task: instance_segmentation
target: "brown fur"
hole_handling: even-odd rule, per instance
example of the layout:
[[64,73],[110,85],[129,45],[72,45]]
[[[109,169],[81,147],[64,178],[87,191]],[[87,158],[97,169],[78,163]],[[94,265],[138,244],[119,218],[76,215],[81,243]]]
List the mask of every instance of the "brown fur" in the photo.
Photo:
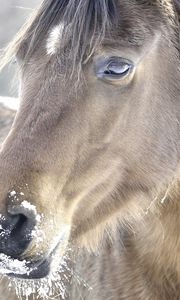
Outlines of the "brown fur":
[[[178,5],[169,1],[116,1],[92,2],[93,17],[100,11],[100,17],[91,19],[88,15],[80,22],[82,16],[75,1],[70,0],[67,14],[67,7],[59,5],[67,1],[45,1],[35,17],[21,37],[16,40],[12,48],[17,54],[21,68],[21,104],[12,129],[1,151],[0,158],[0,177],[1,191],[0,212],[6,214],[6,201],[8,192],[14,189],[18,192],[23,191],[26,197],[44,217],[38,229],[46,233],[43,242],[39,243],[34,239],[24,254],[25,258],[36,259],[36,254],[39,250],[45,256],[57,235],[62,231],[64,225],[68,225],[70,229],[57,251],[57,264],[68,247],[72,248],[73,257],[68,262],[71,271],[67,283],[68,299],[119,300],[180,299],[180,240],[179,236],[180,190],[179,176],[180,142],[179,61],[179,34]],[[94,63],[97,58],[115,55],[133,60],[136,66],[134,77],[113,85],[98,81],[94,74]],[[65,27],[62,42],[56,54],[50,57],[46,54],[44,45],[48,31],[62,19],[62,10],[70,25],[70,32]],[[88,8],[88,0],[80,1],[80,7]],[[14,300],[13,295],[6,292],[3,300],[10,297]],[[79,274],[82,279],[79,283],[75,274]],[[73,12],[77,15],[71,24]],[[78,45],[75,44],[79,29]],[[74,45],[76,57],[72,57]],[[56,15],[51,16],[56,6]],[[88,40],[96,46],[90,47]],[[28,52],[23,50],[29,45]],[[101,19],[105,10],[105,19]],[[51,15],[46,13],[51,8]],[[85,29],[86,35],[82,36]]]

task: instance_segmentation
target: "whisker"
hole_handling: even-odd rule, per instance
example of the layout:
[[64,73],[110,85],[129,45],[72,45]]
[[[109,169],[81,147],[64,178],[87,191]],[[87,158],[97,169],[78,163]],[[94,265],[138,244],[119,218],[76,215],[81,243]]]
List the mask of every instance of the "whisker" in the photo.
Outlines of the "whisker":
[[11,6],[11,8],[16,8],[20,9],[33,11],[33,8],[20,6]]

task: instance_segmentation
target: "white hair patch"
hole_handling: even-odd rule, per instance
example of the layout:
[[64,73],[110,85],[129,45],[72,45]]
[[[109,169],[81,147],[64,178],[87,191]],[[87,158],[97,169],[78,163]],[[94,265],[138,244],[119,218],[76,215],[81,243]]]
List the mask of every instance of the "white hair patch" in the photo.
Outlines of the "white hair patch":
[[56,54],[58,49],[59,49],[60,45],[60,41],[63,33],[64,26],[62,23],[58,25],[53,28],[49,34],[47,41],[46,47],[47,51],[47,54],[50,55]]

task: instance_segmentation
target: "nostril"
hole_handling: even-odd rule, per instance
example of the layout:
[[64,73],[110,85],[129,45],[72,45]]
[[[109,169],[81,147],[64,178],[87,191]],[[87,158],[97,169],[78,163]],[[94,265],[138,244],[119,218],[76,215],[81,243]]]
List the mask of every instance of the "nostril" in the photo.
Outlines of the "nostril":
[[20,236],[18,237],[25,236],[30,236],[30,235],[36,224],[36,217],[37,217],[34,211],[29,209],[28,209],[22,205],[19,205],[15,206],[9,206],[8,209],[8,213],[10,217],[11,215],[11,219],[16,218],[16,224],[14,224],[14,227],[11,233],[11,234],[15,235],[15,233]]
[[36,213],[33,209],[29,209],[24,206],[23,203],[20,205],[9,205],[7,209],[9,215],[17,217],[18,215],[19,219],[21,216],[21,219],[26,218],[27,220],[31,220],[31,223],[33,223],[35,227],[36,221]]
[[21,214],[18,215],[16,215],[12,216],[12,219],[15,218],[15,222],[13,228],[11,225],[11,231],[10,233],[11,237],[21,236],[25,228],[26,232],[28,228],[26,228],[27,226],[28,221],[27,217]]
[[0,253],[3,253],[14,258],[19,258],[27,248],[32,238],[32,232],[36,224],[36,215],[34,211],[28,209],[22,205],[8,205],[7,210],[7,216],[2,219],[0,226],[1,229],[0,234]]

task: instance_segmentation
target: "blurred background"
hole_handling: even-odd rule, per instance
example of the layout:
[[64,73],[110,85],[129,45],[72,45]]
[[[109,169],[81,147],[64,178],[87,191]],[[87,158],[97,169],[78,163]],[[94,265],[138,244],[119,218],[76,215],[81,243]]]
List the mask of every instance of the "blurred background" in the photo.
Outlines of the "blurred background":
[[[12,39],[23,24],[27,19],[34,8],[35,9],[39,4],[41,0],[0,0],[0,49],[3,49]],[[17,96],[17,85],[16,79],[12,81],[14,75],[15,67],[11,65],[6,68],[0,75],[0,96]]]
[[[20,28],[28,18],[32,12],[39,4],[42,0],[0,0],[0,50],[7,46],[7,45],[13,38]],[[15,116],[19,103],[18,99],[16,98],[18,95],[18,78],[16,78],[15,73],[16,65],[10,64],[0,74],[0,146],[6,137],[9,131]]]

